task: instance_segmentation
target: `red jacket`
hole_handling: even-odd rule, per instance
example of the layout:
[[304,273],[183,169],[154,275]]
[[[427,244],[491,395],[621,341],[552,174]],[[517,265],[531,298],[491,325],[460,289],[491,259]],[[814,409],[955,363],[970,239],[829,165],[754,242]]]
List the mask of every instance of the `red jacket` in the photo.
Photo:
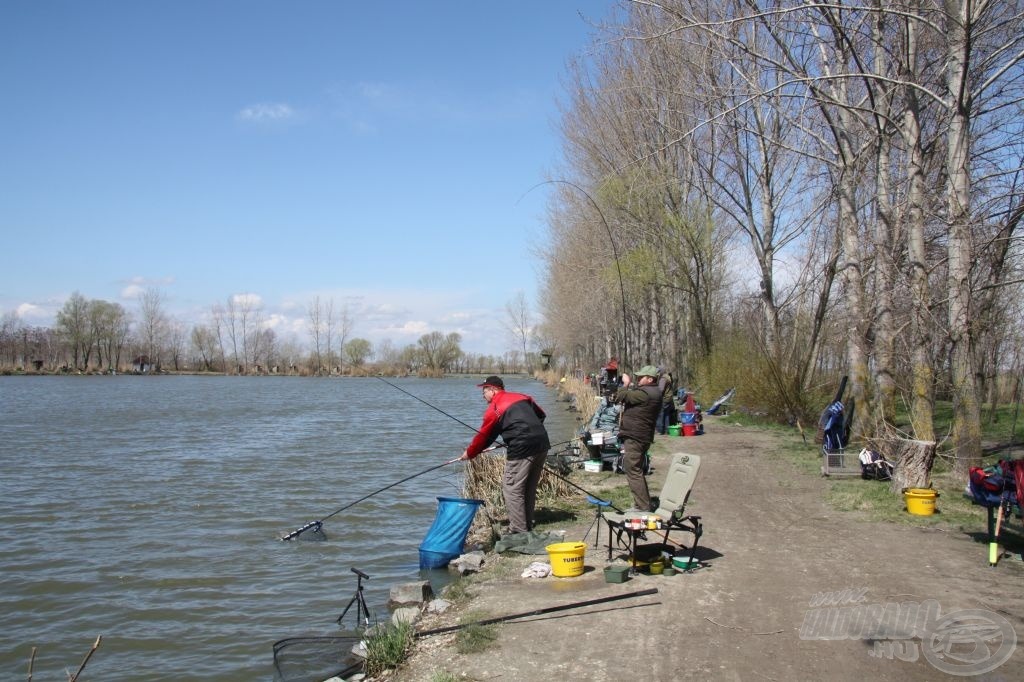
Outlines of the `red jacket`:
[[530,396],[501,390],[497,392],[485,409],[483,421],[478,433],[466,449],[469,459],[474,458],[500,436],[507,447],[507,459],[519,459],[547,451],[550,446],[549,437],[543,424],[546,414]]

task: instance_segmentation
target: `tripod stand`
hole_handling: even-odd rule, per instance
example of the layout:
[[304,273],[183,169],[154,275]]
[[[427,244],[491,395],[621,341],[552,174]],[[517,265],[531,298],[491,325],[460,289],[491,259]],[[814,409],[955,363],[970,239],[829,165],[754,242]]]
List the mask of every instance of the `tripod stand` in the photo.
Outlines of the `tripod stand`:
[[359,628],[359,621],[361,617],[364,626],[369,626],[369,621],[370,613],[364,598],[362,580],[371,577],[352,566],[350,570],[357,575],[357,588],[355,593],[337,619],[337,623],[340,625],[350,608],[355,604],[357,609],[356,614],[356,624]]
[[596,506],[595,517],[584,536],[583,540],[585,543],[590,531],[596,529],[594,548],[598,547],[600,535],[600,526],[603,519],[604,519],[603,508],[611,505],[611,502],[596,498],[589,494],[586,501]]

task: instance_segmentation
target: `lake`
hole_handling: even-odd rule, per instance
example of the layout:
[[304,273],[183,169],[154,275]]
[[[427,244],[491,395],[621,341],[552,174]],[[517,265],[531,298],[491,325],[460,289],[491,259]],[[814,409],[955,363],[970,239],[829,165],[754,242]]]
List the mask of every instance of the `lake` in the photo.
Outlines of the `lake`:
[[[376,378],[168,376],[44,376],[0,378],[0,676],[26,680],[32,646],[36,646],[35,680],[58,680],[75,671],[99,634],[104,638],[82,678],[99,680],[274,679],[272,643],[289,637],[339,635],[338,616],[356,590],[353,566],[369,575],[364,591],[373,614],[386,619],[385,603],[392,584],[419,579],[418,547],[433,520],[438,496],[460,497],[462,464],[441,467],[368,499],[325,521],[326,542],[280,541],[280,537],[389,484],[458,456],[474,434],[454,419],[477,426],[485,404],[472,378],[386,380],[455,418],[450,418]],[[532,394],[547,412],[552,444],[570,439],[577,425],[576,414],[540,381],[509,378],[507,389]]]

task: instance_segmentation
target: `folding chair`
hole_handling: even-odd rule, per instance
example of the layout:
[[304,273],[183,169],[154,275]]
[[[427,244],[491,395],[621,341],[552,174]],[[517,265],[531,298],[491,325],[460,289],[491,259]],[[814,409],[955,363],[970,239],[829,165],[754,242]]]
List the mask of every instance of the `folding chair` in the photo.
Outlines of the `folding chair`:
[[603,517],[609,528],[608,561],[612,558],[613,542],[617,542],[620,547],[629,549],[632,563],[632,573],[636,571],[636,544],[638,538],[645,538],[648,530],[661,531],[663,544],[667,544],[669,535],[674,529],[694,534],[694,539],[689,558],[692,563],[698,542],[703,532],[701,517],[697,515],[685,515],[685,509],[691,490],[700,468],[700,458],[695,455],[678,453],[673,455],[658,500],[657,511],[629,510],[623,513],[605,513]]

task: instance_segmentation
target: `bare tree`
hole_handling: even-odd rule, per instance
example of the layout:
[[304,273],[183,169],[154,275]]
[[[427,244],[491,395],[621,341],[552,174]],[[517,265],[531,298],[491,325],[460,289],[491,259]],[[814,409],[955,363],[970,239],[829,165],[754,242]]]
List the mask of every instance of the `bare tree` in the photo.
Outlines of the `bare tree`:
[[90,324],[93,329],[92,336],[96,345],[98,360],[98,366],[103,367],[105,358],[107,371],[119,370],[121,353],[128,341],[130,330],[130,317],[126,310],[119,304],[100,300],[89,301]]
[[212,371],[214,367],[214,362],[218,355],[218,346],[217,333],[212,325],[197,325],[193,327],[191,334],[191,342],[193,350],[199,357],[202,367],[204,371]]
[[423,367],[422,373],[428,376],[441,376],[462,353],[460,346],[461,335],[453,332],[446,335],[436,331],[421,336],[417,344],[416,353]]
[[524,362],[528,355],[527,347],[533,330],[532,314],[525,293],[520,290],[505,304],[506,320],[506,327],[517,347],[521,349]]
[[73,368],[80,369],[80,358],[85,357],[88,338],[89,321],[88,316],[88,301],[77,291],[70,296],[56,316],[57,329],[70,346],[73,360]]
[[330,299],[325,303],[323,320],[326,345],[326,361],[328,365],[328,373],[333,375],[335,366],[335,360],[332,346],[335,335],[334,300]]
[[16,311],[8,311],[0,319],[0,366],[13,368],[25,365],[27,361],[18,362],[19,341],[24,324]]
[[173,318],[168,318],[167,327],[167,347],[174,370],[180,372],[183,368],[183,364],[186,342],[188,335],[187,325],[179,319]]
[[[323,310],[319,296],[316,296],[310,305],[308,310],[309,324],[309,330],[313,341],[314,359],[315,364],[314,373],[318,375],[322,373],[323,364],[321,351],[324,328]],[[328,341],[328,353],[329,351],[329,339]]]
[[[342,306],[337,318],[336,326],[337,330],[338,348],[343,350],[346,345],[348,339],[353,329],[353,320],[350,311],[349,305],[346,301]],[[342,352],[339,369],[340,373],[344,374],[344,355]]]
[[140,326],[139,333],[145,355],[149,358],[149,363],[159,372],[161,368],[161,362],[168,329],[168,319],[165,310],[165,296],[158,288],[152,287],[146,290],[139,299],[140,311]]

